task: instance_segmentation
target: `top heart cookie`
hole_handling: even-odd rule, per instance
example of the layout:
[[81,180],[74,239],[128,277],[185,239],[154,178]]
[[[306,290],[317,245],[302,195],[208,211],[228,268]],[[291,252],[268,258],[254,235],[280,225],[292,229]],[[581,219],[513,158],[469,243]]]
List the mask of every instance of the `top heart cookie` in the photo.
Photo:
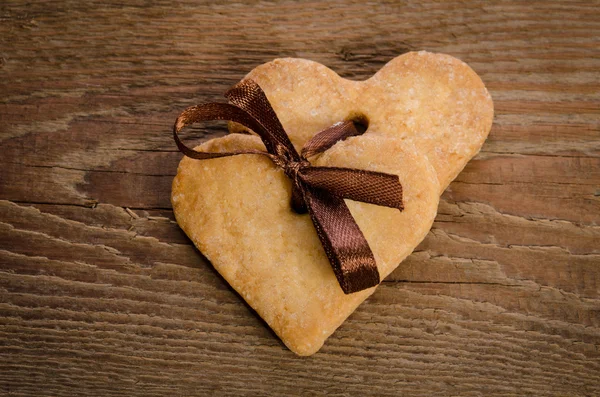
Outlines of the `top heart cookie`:
[[[382,277],[388,275],[425,237],[435,217],[440,193],[479,149],[489,130],[493,113],[492,102],[480,79],[467,65],[449,56],[424,53],[409,53],[395,59],[369,80],[356,82],[343,79],[323,65],[300,59],[277,60],[258,67],[248,75],[262,87],[293,143],[299,148],[317,132],[339,121],[361,117],[368,121],[366,134],[341,141],[311,162],[315,164],[379,171],[398,175],[404,189],[404,211],[346,200],[351,212],[370,245]],[[172,201],[176,218],[181,227],[224,277],[265,320],[292,351],[307,356],[317,351],[324,341],[375,288],[348,295],[344,294],[338,284],[308,215],[298,215],[290,209],[291,185],[289,179],[268,159],[254,154],[199,161],[185,157],[181,162],[173,184]],[[197,148],[204,151],[227,151],[265,148],[257,136],[236,133],[212,140]],[[232,123],[231,132],[239,131],[240,127]]]
[[[480,149],[491,128],[493,116],[493,105],[490,95],[478,75],[464,62],[445,54],[434,54],[422,51],[406,53],[393,59],[372,77],[364,81],[353,81],[342,78],[324,65],[309,60],[289,58],[279,59],[256,67],[246,77],[255,80],[265,92],[285,129],[295,145],[300,147],[316,133],[338,121],[366,116],[370,135],[388,135],[412,141],[419,153],[427,157],[436,170],[440,184],[440,194]],[[239,126],[231,124],[230,132],[239,132]]]

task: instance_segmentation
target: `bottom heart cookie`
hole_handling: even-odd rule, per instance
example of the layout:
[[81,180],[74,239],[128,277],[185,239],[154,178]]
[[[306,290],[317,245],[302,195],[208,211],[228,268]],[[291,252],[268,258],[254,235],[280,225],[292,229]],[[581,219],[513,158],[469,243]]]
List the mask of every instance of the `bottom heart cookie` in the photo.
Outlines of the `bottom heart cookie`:
[[[257,155],[240,156],[198,161],[186,157],[181,162],[173,185],[172,202],[178,223],[193,242],[227,281],[269,325],[292,351],[300,355],[314,354],[325,341],[375,288],[347,295],[341,290],[309,216],[296,214],[290,207],[291,183],[284,173],[267,158]],[[439,186],[434,168],[408,144],[399,139],[371,136],[367,133],[338,143],[314,161],[314,165],[346,167],[384,172],[398,175],[404,186],[404,211],[347,200],[351,212],[373,251],[382,278],[388,275],[422,240],[429,231],[437,210]],[[198,147],[202,151],[221,152],[245,149],[265,149],[259,138],[251,135],[232,134],[225,137],[212,140]]]

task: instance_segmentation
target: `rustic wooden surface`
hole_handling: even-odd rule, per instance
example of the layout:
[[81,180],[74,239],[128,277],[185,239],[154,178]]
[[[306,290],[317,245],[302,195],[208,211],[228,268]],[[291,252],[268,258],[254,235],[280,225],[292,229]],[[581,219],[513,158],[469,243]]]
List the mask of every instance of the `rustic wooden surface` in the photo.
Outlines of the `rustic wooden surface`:
[[[600,396],[600,12],[599,2],[470,2],[322,3],[260,2],[227,6],[193,1],[131,1],[126,6],[106,1],[0,2],[0,137],[2,143],[0,193],[0,395],[147,395],[380,395],[553,395]],[[313,58],[351,79],[366,79],[395,55],[418,49],[449,53],[466,61],[480,74],[495,100],[496,114],[492,132],[481,153],[444,193],[435,225],[424,242],[311,358],[299,358],[290,353],[201,256],[174,222],[169,200],[170,184],[181,156],[175,149],[169,130],[178,112],[191,104],[220,99],[222,93],[255,66],[280,56]],[[187,133],[195,143],[225,133],[221,124]]]

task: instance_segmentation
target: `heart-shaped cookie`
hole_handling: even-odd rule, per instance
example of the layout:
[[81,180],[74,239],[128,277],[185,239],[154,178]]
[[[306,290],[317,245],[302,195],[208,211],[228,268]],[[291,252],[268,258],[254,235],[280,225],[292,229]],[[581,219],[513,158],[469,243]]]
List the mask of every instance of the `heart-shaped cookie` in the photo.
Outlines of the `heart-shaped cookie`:
[[[370,79],[359,83],[343,79],[323,65],[300,59],[281,59],[259,66],[248,75],[262,87],[295,146],[299,148],[317,132],[339,121],[359,118],[369,125],[365,134],[341,141],[311,161],[316,165],[342,167],[377,171],[398,175],[403,187],[404,211],[348,200],[348,207],[371,247],[383,279],[425,238],[435,217],[440,194],[481,146],[490,129],[493,112],[491,99],[479,77],[465,64],[453,57],[422,52],[405,54],[393,60]],[[177,222],[219,272],[261,316],[291,350],[300,355],[314,354],[335,330],[375,288],[347,295],[341,290],[309,216],[296,214],[290,207],[291,183],[282,170],[265,157],[252,154],[199,161],[185,157],[181,162],[173,183],[172,202]],[[231,135],[209,141],[197,148],[202,151],[223,152],[253,149],[265,150],[257,135],[237,134],[241,126],[230,124]]]

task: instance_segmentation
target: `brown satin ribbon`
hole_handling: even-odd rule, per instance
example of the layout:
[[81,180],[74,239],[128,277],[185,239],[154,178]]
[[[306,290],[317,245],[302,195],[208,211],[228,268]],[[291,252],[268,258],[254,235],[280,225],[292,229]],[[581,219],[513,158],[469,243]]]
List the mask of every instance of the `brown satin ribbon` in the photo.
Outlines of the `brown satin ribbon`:
[[[178,116],[173,129],[173,136],[180,151],[188,157],[201,160],[244,154],[258,154],[267,156],[282,169],[292,182],[292,208],[299,213],[308,212],[342,290],[347,294],[378,285],[380,278],[373,253],[345,203],[344,198],[403,210],[402,189],[398,176],[384,173],[356,169],[333,167],[320,167],[311,165],[307,159],[328,149],[338,141],[359,134],[351,121],[340,122],[320,132],[307,142],[299,155],[293,146],[262,89],[253,80],[244,80],[224,94],[231,104],[210,103],[189,107]],[[268,151],[248,150],[216,153],[195,151],[184,144],[177,135],[183,128],[193,123],[211,120],[230,120],[243,125],[258,134]]]

